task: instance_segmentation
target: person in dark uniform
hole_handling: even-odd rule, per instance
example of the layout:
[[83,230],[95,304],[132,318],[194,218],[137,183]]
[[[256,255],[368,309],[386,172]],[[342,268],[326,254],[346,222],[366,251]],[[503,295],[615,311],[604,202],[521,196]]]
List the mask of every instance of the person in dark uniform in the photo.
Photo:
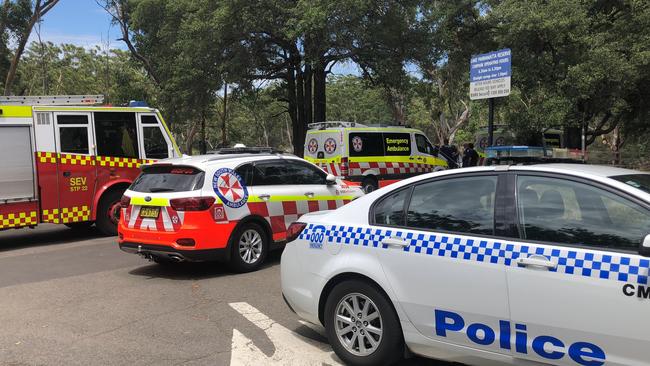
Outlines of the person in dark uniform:
[[474,144],[472,143],[468,143],[466,148],[463,153],[463,160],[462,158],[463,167],[470,167],[475,166],[478,164],[479,156],[478,154],[474,148]]
[[440,147],[440,154],[447,162],[449,169],[453,169],[458,167],[457,161],[457,157],[458,153],[454,151],[454,147],[449,145],[449,140],[445,138],[443,141],[443,146]]

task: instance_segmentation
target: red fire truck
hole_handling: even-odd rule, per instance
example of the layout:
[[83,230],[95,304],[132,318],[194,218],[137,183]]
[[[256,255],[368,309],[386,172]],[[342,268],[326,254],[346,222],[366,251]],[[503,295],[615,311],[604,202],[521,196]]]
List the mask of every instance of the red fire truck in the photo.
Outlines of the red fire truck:
[[120,212],[119,203],[121,196],[138,174],[140,165],[160,159],[180,156],[180,152],[159,111],[132,102],[129,107],[100,106],[104,99],[101,95],[83,96],[0,97],[0,230],[12,228],[33,227],[41,223],[64,224],[72,228],[87,227],[95,223],[99,231],[107,235],[115,235]]

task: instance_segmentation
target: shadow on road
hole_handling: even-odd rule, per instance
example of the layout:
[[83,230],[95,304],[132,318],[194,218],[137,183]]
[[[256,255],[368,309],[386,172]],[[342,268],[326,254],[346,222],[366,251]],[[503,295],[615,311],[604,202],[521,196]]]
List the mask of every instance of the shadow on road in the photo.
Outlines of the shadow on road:
[[4,231],[0,231],[0,252],[30,247],[37,246],[44,246],[67,243],[78,241],[89,240],[100,238],[106,238],[99,233],[94,227],[80,229],[72,229],[62,225],[44,225],[34,229],[25,228],[21,229],[11,229]]
[[[129,274],[151,278],[161,278],[173,280],[186,281],[230,276],[247,275],[234,272],[230,269],[227,263],[213,262],[185,262],[179,263],[159,264],[150,262],[146,265],[129,271]],[[269,253],[264,264],[260,270],[280,264],[281,250],[277,250]]]

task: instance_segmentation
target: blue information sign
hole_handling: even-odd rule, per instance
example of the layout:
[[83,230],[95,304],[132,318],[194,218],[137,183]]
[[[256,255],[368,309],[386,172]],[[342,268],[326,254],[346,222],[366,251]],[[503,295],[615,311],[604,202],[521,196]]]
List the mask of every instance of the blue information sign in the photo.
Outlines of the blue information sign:
[[512,72],[511,67],[511,59],[512,55],[510,49],[503,49],[489,53],[472,56],[470,63],[470,99],[481,99],[506,96],[510,94],[510,80]]

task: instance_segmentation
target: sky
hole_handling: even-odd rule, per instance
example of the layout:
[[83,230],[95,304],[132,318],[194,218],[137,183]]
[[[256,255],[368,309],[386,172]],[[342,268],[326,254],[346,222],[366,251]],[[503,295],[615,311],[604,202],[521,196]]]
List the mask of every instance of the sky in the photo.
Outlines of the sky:
[[[43,17],[43,21],[40,27],[40,33],[43,41],[49,41],[57,44],[64,43],[69,43],[84,47],[91,47],[104,44],[110,39],[110,48],[124,48],[122,42],[116,40],[119,36],[119,29],[111,24],[111,16],[93,0],[61,0]],[[36,32],[32,32],[31,40],[38,40]]]

